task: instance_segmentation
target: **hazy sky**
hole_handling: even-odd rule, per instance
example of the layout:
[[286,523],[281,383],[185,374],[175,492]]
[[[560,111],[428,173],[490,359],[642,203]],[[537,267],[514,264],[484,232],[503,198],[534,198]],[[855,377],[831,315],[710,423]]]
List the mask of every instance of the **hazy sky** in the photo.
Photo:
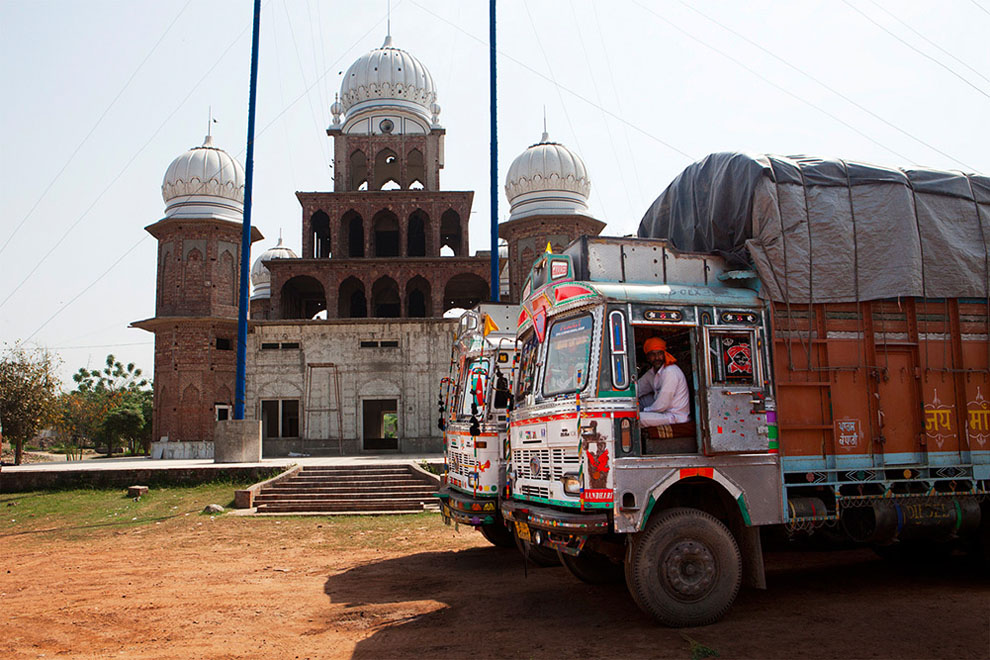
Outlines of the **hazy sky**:
[[[540,138],[545,106],[550,136],[581,155],[592,177],[591,210],[612,236],[633,233],[648,205],[683,167],[711,152],[731,150],[831,156],[897,166],[923,166],[990,173],[990,138],[986,129],[990,95],[990,0],[900,2],[651,2],[647,0],[498,1],[499,216],[509,215],[502,185],[512,159]],[[127,324],[154,315],[156,241],[143,229],[162,217],[161,179],[172,158],[202,143],[212,105],[215,143],[244,162],[250,50],[251,2],[207,0],[103,1],[0,0],[0,341],[52,348],[64,359],[63,375],[100,363],[109,351],[152,372],[153,337]],[[329,107],[345,70],[361,54],[381,45],[386,32],[387,1],[270,0],[263,2],[253,218],[266,239],[254,247],[255,255],[274,245],[281,230],[288,245],[299,252],[303,222],[294,191],[331,191]],[[391,29],[395,45],[418,57],[435,78],[447,137],[442,189],[476,191],[470,229],[472,250],[487,249],[489,218],[489,152],[488,3],[480,0],[392,0]]]

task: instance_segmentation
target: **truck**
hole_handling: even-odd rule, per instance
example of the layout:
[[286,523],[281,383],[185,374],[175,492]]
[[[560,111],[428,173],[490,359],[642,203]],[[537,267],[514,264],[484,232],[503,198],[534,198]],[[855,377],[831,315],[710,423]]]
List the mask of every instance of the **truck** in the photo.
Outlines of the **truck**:
[[[990,516],[985,499],[990,483],[990,256],[990,180],[984,177],[922,170],[897,170],[822,159],[716,154],[684,170],[650,209],[636,238],[581,237],[559,254],[542,254],[523,285],[517,331],[521,359],[510,423],[502,516],[517,537],[556,551],[570,573],[589,584],[624,580],[634,603],[660,623],[677,627],[714,623],[730,609],[741,585],[766,588],[762,546],[769,538],[810,538],[827,547],[873,547],[880,555],[925,560],[961,549],[989,558]],[[651,337],[661,337],[686,377],[692,403],[689,422],[647,426],[638,404],[637,375],[647,361],[642,345]]]
[[443,520],[474,527],[494,546],[515,548],[516,541],[502,520],[497,499],[504,479],[505,464],[503,460],[506,438],[509,383],[514,377],[518,358],[515,335],[515,325],[518,309],[514,304],[482,303],[460,316],[452,347],[450,376],[442,380],[438,406],[438,424],[444,436],[444,482],[438,494]]

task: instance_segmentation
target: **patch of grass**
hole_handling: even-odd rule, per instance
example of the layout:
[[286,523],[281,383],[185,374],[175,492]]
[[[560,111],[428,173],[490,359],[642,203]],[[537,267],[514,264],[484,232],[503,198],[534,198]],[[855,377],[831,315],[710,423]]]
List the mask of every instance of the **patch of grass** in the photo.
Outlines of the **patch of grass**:
[[189,513],[199,513],[207,504],[216,503],[228,508],[233,505],[233,493],[235,489],[247,487],[248,483],[222,481],[212,483],[183,487],[156,487],[137,500],[128,497],[125,488],[99,489],[80,489],[9,494],[0,496],[0,538],[7,535],[47,531],[60,532],[128,527],[152,524]]

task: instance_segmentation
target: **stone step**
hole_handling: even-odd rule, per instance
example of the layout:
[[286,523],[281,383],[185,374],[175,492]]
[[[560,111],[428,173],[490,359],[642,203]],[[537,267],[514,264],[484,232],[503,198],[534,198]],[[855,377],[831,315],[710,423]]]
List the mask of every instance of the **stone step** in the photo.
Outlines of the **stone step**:
[[391,466],[305,466],[301,469],[301,473],[345,473],[349,474],[368,473],[410,473],[410,467],[405,465],[395,465]]
[[352,491],[345,491],[337,493],[310,493],[306,492],[284,493],[271,493],[263,492],[255,497],[255,501],[269,503],[267,502],[305,500],[309,501],[322,500],[330,501],[351,500],[370,500],[414,498],[427,500],[433,497],[433,491],[425,490],[406,492],[398,492],[383,490],[369,493],[356,493]]
[[364,484],[357,486],[319,485],[305,484],[279,484],[265,489],[265,493],[296,493],[300,492],[313,493],[371,493],[382,491],[400,493],[412,491],[428,491],[432,493],[434,489],[426,484],[421,483],[409,484],[377,483],[375,484]]
[[431,503],[420,499],[412,498],[391,498],[387,499],[367,500],[345,500],[329,502],[325,501],[305,501],[293,500],[258,505],[258,513],[287,512],[319,512],[352,511],[368,512],[405,510],[414,511],[432,508]]

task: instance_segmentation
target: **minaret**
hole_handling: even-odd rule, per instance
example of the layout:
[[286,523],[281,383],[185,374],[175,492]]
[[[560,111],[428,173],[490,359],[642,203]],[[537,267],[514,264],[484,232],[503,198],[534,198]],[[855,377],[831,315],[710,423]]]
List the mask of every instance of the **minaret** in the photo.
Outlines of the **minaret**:
[[[215,419],[226,419],[233,401],[236,352],[241,222],[243,215],[243,167],[223,150],[216,147],[209,133],[201,146],[193,148],[176,158],[167,169],[162,186],[166,217],[145,228],[158,242],[158,260],[155,317],[131,324],[155,334],[153,442],[185,443],[166,446],[169,457],[212,457],[212,440]],[[260,232],[252,227],[252,242],[262,239]]]

